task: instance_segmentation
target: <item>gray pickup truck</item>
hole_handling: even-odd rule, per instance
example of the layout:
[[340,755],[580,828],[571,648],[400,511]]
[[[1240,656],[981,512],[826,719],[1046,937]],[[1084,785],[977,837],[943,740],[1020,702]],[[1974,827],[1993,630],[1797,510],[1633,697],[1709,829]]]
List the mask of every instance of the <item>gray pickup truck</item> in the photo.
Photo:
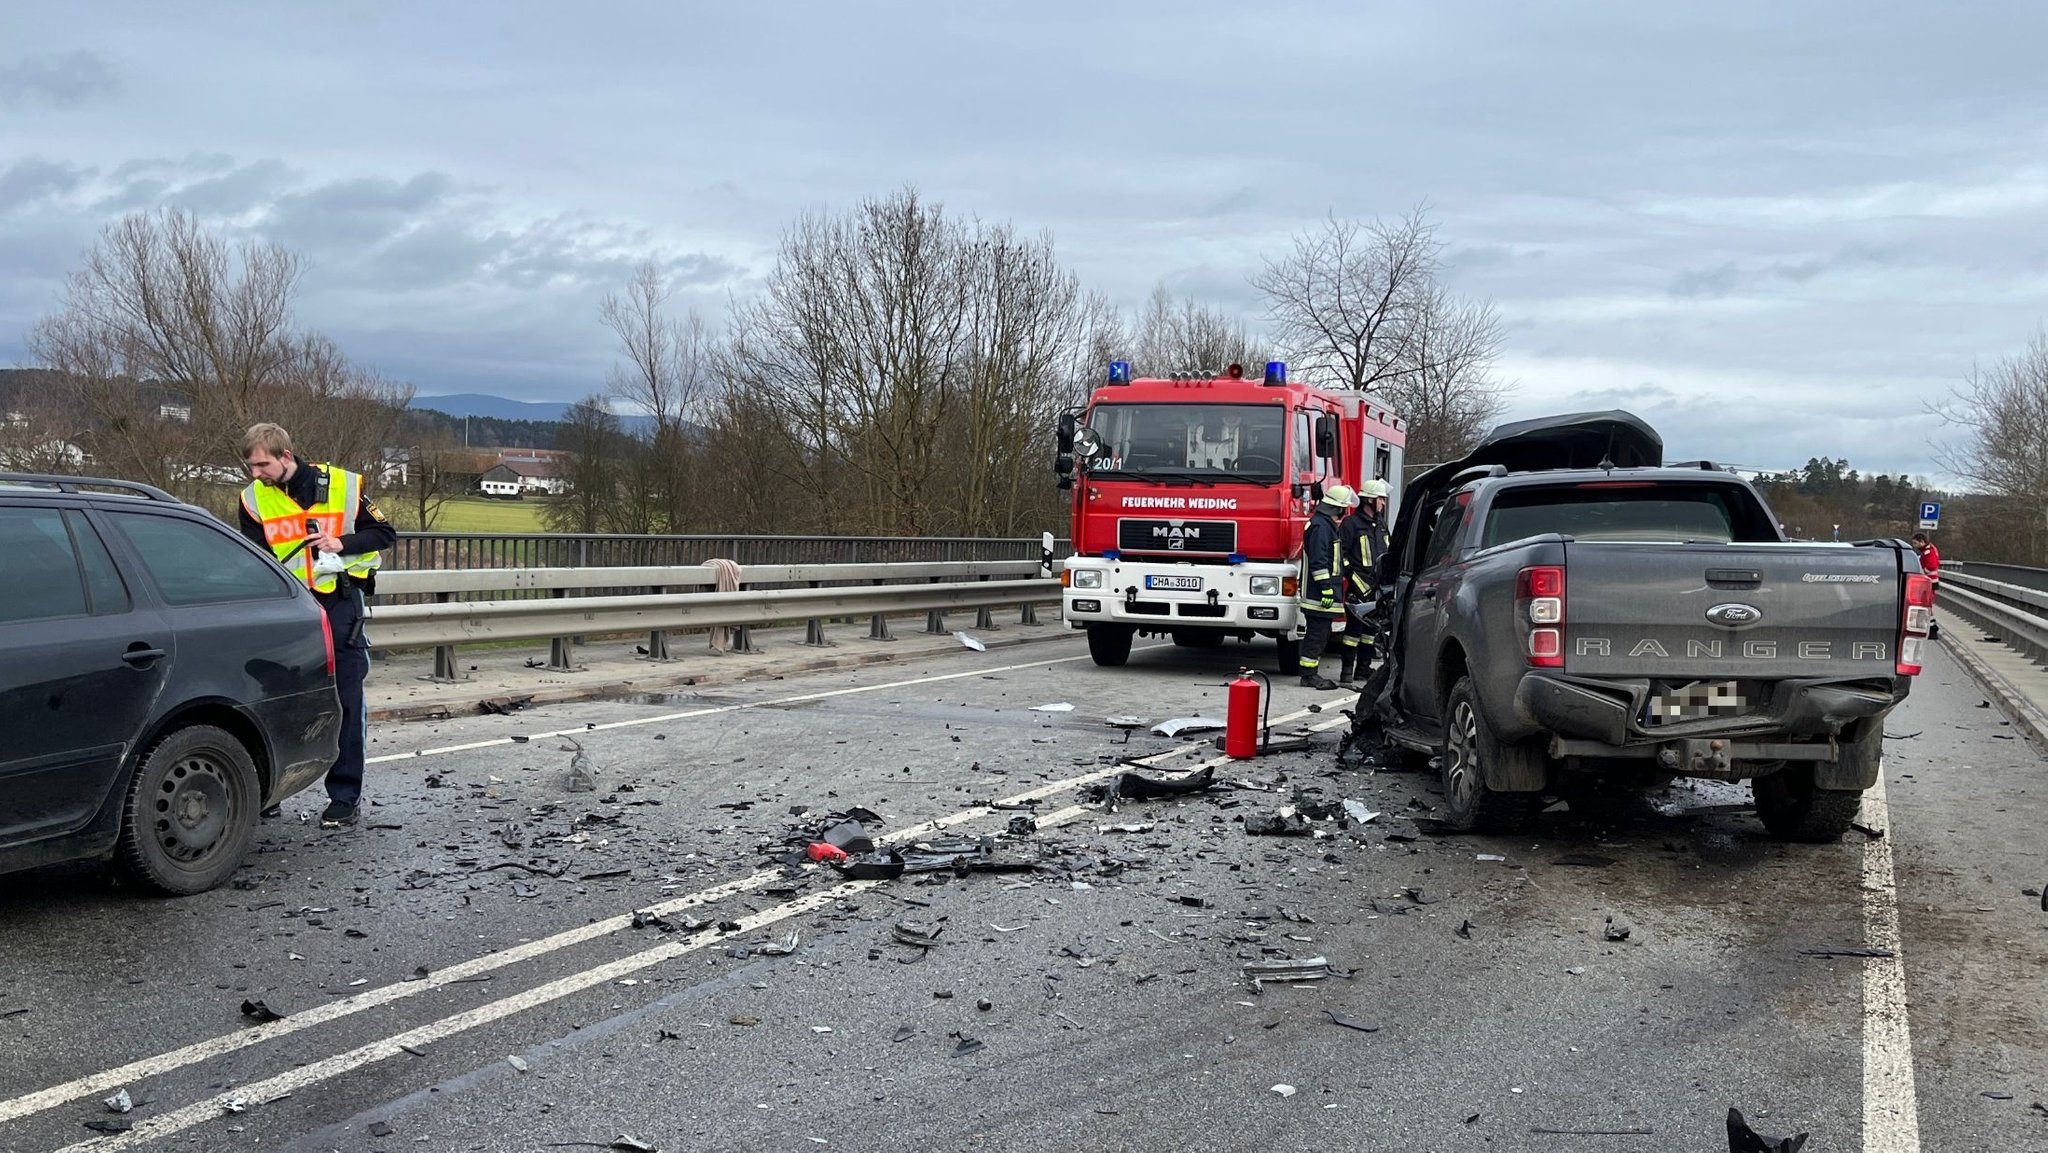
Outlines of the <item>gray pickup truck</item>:
[[1898,540],[1838,544],[1788,541],[1762,498],[1745,480],[1708,463],[1662,467],[1662,439],[1633,414],[1606,411],[1501,425],[1463,460],[1432,469],[1411,483],[1401,505],[1383,572],[1382,618],[1391,642],[1357,712],[1358,725],[1401,747],[1439,754],[1449,822],[1464,829],[1509,824],[1568,771],[1651,780],[1682,776],[1751,781],[1760,819],[1776,836],[1827,841],[1847,831],[1879,770],[1884,717],[1906,697],[1931,620],[1932,590],[1911,549]]

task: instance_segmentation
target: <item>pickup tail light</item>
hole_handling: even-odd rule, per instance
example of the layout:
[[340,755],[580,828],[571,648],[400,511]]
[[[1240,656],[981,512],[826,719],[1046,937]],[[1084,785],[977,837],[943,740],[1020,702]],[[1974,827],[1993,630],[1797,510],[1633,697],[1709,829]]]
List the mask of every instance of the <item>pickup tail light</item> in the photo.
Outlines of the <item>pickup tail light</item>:
[[330,678],[335,675],[336,663],[335,641],[331,621],[325,609],[319,612],[326,657],[326,672]]
[[1516,624],[1524,639],[1525,660],[1530,668],[1562,668],[1565,663],[1562,639],[1565,625],[1565,570],[1563,566],[1529,566],[1518,572],[1516,599]]
[[1905,579],[1905,596],[1902,611],[1896,671],[1899,676],[1916,676],[1922,671],[1922,652],[1931,631],[1935,593],[1934,580],[1923,574],[1906,574]]

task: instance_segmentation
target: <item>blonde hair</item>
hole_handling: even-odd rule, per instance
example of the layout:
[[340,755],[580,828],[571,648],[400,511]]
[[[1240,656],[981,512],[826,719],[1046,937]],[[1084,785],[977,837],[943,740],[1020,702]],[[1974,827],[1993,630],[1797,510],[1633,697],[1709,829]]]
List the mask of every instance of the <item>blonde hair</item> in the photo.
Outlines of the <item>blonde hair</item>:
[[243,438],[243,456],[245,460],[253,452],[261,450],[273,457],[281,457],[290,453],[292,447],[289,433],[276,423],[258,423],[248,428]]

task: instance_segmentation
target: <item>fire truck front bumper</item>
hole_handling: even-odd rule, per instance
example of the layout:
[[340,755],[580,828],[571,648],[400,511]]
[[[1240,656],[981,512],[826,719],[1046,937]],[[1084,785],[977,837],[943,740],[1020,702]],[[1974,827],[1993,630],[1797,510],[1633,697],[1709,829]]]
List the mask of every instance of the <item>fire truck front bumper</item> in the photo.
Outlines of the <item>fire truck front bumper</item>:
[[1247,632],[1293,633],[1299,613],[1294,591],[1297,571],[1294,565],[1250,563],[1227,565],[1140,562],[1071,556],[1064,566],[1063,615],[1071,628],[1108,623],[1130,625],[1142,631],[1168,632],[1175,629],[1208,628]]

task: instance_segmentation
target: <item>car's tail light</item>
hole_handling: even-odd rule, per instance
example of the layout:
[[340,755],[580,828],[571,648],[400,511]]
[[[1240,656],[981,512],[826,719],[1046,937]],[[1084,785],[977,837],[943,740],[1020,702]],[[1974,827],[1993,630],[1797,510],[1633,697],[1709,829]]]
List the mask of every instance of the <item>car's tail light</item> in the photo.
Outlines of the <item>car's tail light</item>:
[[1565,623],[1565,569],[1561,566],[1530,566],[1520,570],[1517,581],[1516,618],[1518,629],[1523,635],[1526,661],[1531,668],[1562,668],[1565,662],[1562,640]]
[[326,657],[326,672],[331,677],[335,675],[336,663],[335,641],[331,621],[325,609],[319,612]]
[[1935,593],[1933,580],[1922,574],[1906,574],[1905,595],[1901,619],[1896,671],[1900,676],[1916,676],[1922,671],[1922,650],[1931,631]]

